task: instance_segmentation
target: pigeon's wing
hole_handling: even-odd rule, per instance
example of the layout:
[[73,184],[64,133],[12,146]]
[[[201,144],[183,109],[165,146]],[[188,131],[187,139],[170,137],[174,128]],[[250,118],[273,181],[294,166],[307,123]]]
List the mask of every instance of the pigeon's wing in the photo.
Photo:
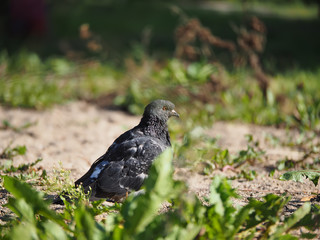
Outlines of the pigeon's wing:
[[116,155],[118,147],[124,143],[133,139],[136,138],[143,136],[143,134],[138,127],[135,127],[119,136],[108,149],[106,153],[100,157],[95,161],[87,172],[80,178],[75,182],[75,186],[77,187],[81,184],[82,184],[84,188],[88,186],[93,182],[90,178],[90,176],[95,172],[99,172],[98,168],[99,169],[100,169],[104,168],[107,162],[112,161],[116,161],[119,159],[117,158],[111,158],[110,155],[111,151],[113,154],[111,155]]
[[[140,137],[121,143],[108,154],[108,158],[112,159],[114,158],[118,160],[106,162],[107,160],[100,162],[90,177],[92,182],[90,185],[92,189],[92,196],[99,198],[121,198],[128,192],[135,190],[139,190],[142,185],[144,180],[148,175],[148,171],[154,159],[165,150],[166,146],[159,141],[158,139],[149,137]],[[104,167],[102,163],[106,163]]]
[[104,154],[95,161],[87,172],[80,178],[75,182],[75,187],[78,187],[81,183],[84,188],[85,188],[90,185],[93,181],[91,181],[90,177],[93,173],[94,171],[100,163],[104,161],[105,155],[106,154]]

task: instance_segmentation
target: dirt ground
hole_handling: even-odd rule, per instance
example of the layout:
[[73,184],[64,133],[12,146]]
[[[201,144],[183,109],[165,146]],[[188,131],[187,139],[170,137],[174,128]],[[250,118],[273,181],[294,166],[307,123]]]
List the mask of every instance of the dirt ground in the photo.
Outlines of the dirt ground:
[[[38,157],[44,160],[38,164],[49,173],[55,167],[59,167],[60,160],[65,169],[71,170],[71,177],[75,180],[87,171],[92,163],[105,152],[108,146],[123,132],[138,124],[140,117],[132,116],[120,111],[104,109],[85,102],[74,102],[61,106],[57,106],[49,110],[39,111],[20,109],[7,109],[0,106],[0,123],[6,120],[14,126],[21,126],[27,123],[33,124],[21,132],[16,132],[11,129],[0,129],[0,153],[8,146],[24,145],[28,148],[26,155],[15,157],[14,164],[34,162]],[[300,205],[300,199],[313,193],[317,193],[318,189],[308,180],[303,183],[298,183],[278,180],[280,173],[276,172],[273,177],[268,177],[269,173],[275,162],[286,157],[294,159],[298,159],[304,154],[298,150],[281,146],[272,146],[266,140],[266,135],[271,134],[282,139],[286,138],[287,130],[245,124],[224,122],[216,122],[208,132],[210,136],[218,138],[218,145],[222,148],[228,148],[231,153],[236,153],[240,150],[246,149],[247,143],[244,135],[252,134],[254,139],[260,141],[260,147],[267,153],[262,157],[262,161],[249,168],[257,171],[257,177],[251,181],[240,179],[233,180],[232,185],[243,198],[236,200],[235,204],[245,204],[248,197],[261,197],[269,193],[281,194],[286,193],[292,196],[291,204],[294,209]],[[215,171],[210,175],[202,175],[187,168],[178,168],[175,172],[175,178],[185,181],[191,191],[196,193],[200,196],[208,195],[212,175],[219,174],[230,176],[237,175],[233,170],[221,171]]]

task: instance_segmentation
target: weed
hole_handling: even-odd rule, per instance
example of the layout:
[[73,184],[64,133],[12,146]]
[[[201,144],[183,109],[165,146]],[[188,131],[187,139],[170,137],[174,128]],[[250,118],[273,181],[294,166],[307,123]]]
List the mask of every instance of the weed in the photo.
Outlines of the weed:
[[38,163],[42,161],[42,159],[40,158],[35,161],[31,163],[24,164],[20,164],[20,165],[16,167],[12,165],[8,166],[6,166],[3,170],[4,173],[8,173],[23,172],[27,172],[28,170],[32,170],[32,166],[33,167]]
[[253,141],[253,139],[252,135],[246,135],[246,138],[248,142],[246,150],[241,150],[238,155],[239,156],[235,158],[234,161],[236,163],[236,167],[238,167],[245,163],[254,164],[255,161],[261,159],[261,156],[265,154],[265,152],[259,148],[259,142],[257,141]]
[[250,181],[254,180],[257,175],[256,171],[252,170],[247,171],[243,170],[240,170],[242,171],[238,174],[237,175],[237,176],[229,178],[232,180],[237,179],[245,179],[249,181]]
[[297,136],[289,136],[285,141],[281,141],[280,144],[284,146],[289,146],[287,147],[295,148],[305,153],[298,159],[292,159],[287,157],[284,159],[277,161],[276,165],[278,170],[282,170],[286,169],[287,170],[291,168],[298,167],[298,166],[305,169],[312,169],[316,168],[319,164],[319,160],[318,156],[320,152],[320,143],[317,139],[317,135],[314,132],[304,131]]
[[277,161],[276,166],[279,171],[286,170],[292,168],[294,168],[296,164],[295,165],[295,161],[292,160],[287,158],[286,156],[286,158],[281,160]]
[[24,124],[20,126],[15,126],[11,124],[8,120],[3,120],[2,122],[2,126],[0,126],[0,129],[10,129],[14,131],[14,132],[18,132],[19,133],[28,128],[37,124],[37,122],[27,122]]
[[296,101],[297,103],[296,108],[293,114],[293,118],[299,123],[300,128],[308,130],[316,130],[316,127],[319,125],[320,121],[319,122],[320,116],[320,100],[316,98],[311,100],[312,104],[313,105],[309,105],[308,101],[305,96],[301,93],[299,92],[296,97]]
[[[248,142],[246,150],[240,150],[234,157],[230,154],[228,149],[222,149],[216,146],[216,139],[211,139],[204,135],[201,128],[196,128],[189,133],[184,136],[184,139],[181,145],[176,144],[174,147],[177,157],[181,161],[185,160],[186,162],[190,164],[192,159],[193,166],[202,165],[202,169],[201,172],[207,175],[211,173],[215,169],[221,169],[226,166],[233,166],[234,168],[238,168],[247,163],[248,164],[252,165],[263,156],[265,152],[259,148],[259,141],[254,141],[252,135],[246,135],[247,140]],[[249,175],[254,176],[250,174],[246,177],[250,178]],[[193,148],[189,147],[193,145]]]
[[299,170],[295,171],[290,171],[285,173],[280,176],[280,180],[292,180],[298,182],[303,182],[304,179],[307,178],[311,181],[312,181],[315,186],[317,186],[319,181],[320,173],[319,171],[311,170]]
[[[103,221],[97,222],[93,217],[103,212],[108,212],[109,208],[99,208],[101,202],[90,204],[85,200],[86,196],[80,193],[78,201],[67,205],[65,209],[59,214],[50,209],[48,201],[43,200],[43,194],[33,189],[27,184],[20,181],[16,177],[3,176],[3,186],[14,196],[8,200],[7,206],[19,217],[12,220],[12,225],[0,234],[7,239],[15,239],[19,238],[30,239],[38,238],[43,239],[69,239],[73,238],[82,239],[143,239],[156,238],[179,239],[245,239],[262,238],[266,239],[293,238],[289,231],[303,226],[310,229],[309,236],[316,237],[311,232],[319,227],[319,221],[314,221],[320,217],[320,211],[316,209],[312,211],[308,202],[290,216],[280,222],[279,218],[289,198],[270,194],[264,197],[262,201],[250,199],[247,205],[234,208],[231,198],[238,197],[235,191],[226,179],[218,176],[214,178],[210,189],[210,193],[204,206],[196,197],[185,194],[186,189],[183,183],[173,180],[172,175],[171,152],[167,151],[153,164],[149,177],[145,183],[145,194],[130,196],[121,206],[117,205],[118,212],[110,212]],[[171,199],[174,203],[169,211],[157,214],[162,202]]]
[[25,155],[27,148],[26,150],[26,146],[21,146],[19,145],[13,148],[9,147],[12,145],[10,143],[3,151],[0,155],[0,159],[7,159],[12,160],[15,156],[20,155]]
[[[0,102],[5,105],[12,106],[32,107],[40,109],[48,107],[74,99],[93,99],[103,95],[111,96],[108,105],[113,103],[124,108],[135,114],[140,114],[147,103],[156,98],[167,98],[171,96],[170,100],[176,104],[185,117],[204,126],[212,124],[213,120],[230,120],[235,119],[258,124],[297,127],[303,130],[313,129],[318,132],[319,124],[319,98],[315,90],[319,88],[319,71],[310,72],[299,70],[275,75],[269,85],[263,96],[258,83],[251,77],[252,71],[244,68],[237,68],[232,71],[227,71],[221,64],[204,61],[187,63],[177,59],[170,59],[165,63],[151,58],[144,52],[144,57],[137,61],[131,58],[126,59],[126,71],[115,67],[109,63],[104,63],[91,60],[84,62],[74,62],[61,58],[52,58],[44,61],[32,53],[24,52],[17,56],[4,58],[3,66],[6,67],[6,74],[0,76]],[[9,122],[3,122],[3,128],[11,127]]]
[[3,65],[7,74],[0,76],[0,102],[8,106],[34,108],[41,109],[65,102],[71,99],[82,98],[93,98],[102,93],[107,93],[112,89],[116,87],[113,74],[117,72],[104,65],[103,67],[97,62],[89,61],[82,63],[75,64],[63,58],[52,58],[45,61],[40,59],[36,54],[23,51],[9,58],[5,58]]
[[[70,175],[70,170],[66,170],[62,168],[62,164],[63,163],[59,162],[59,167],[54,167],[52,170],[51,174],[47,175],[43,180],[41,185],[44,191],[48,193],[52,193],[56,194],[58,192],[71,192],[71,194],[73,194],[74,188],[74,183],[71,178]],[[74,194],[78,194],[77,190]]]
[[280,143],[280,139],[274,135],[269,133],[265,133],[265,137],[264,138],[267,143],[268,143],[273,147],[278,146]]

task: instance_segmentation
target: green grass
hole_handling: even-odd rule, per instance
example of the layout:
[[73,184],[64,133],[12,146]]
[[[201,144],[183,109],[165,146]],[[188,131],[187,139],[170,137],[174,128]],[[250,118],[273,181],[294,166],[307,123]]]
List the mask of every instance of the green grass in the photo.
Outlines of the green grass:
[[127,57],[125,68],[116,67],[107,62],[101,62],[90,60],[83,62],[76,62],[60,58],[51,58],[43,61],[34,53],[22,52],[14,57],[8,57],[3,51],[0,64],[3,70],[0,76],[0,104],[16,107],[25,107],[41,109],[54,105],[78,99],[90,100],[98,99],[102,96],[110,96],[111,101],[107,104],[114,104],[127,110],[134,114],[141,114],[145,105],[156,98],[167,98],[176,104],[183,119],[187,119],[184,128],[190,130],[198,125],[208,126],[215,120],[234,120],[264,125],[274,125],[288,127],[297,127],[301,129],[319,131],[320,98],[318,92],[320,88],[320,68],[314,71],[296,69],[271,76],[266,102],[250,69],[240,68],[229,71],[216,64],[210,64],[205,62],[197,62],[186,64],[176,59],[170,59],[166,62],[158,61],[149,57],[142,52],[135,58]]
[[[51,6],[49,17],[54,35],[41,42],[25,41],[34,46],[24,45],[35,51],[20,50],[15,44],[8,46],[8,52],[2,51],[0,55],[0,103],[7,106],[36,108],[41,109],[76,99],[90,100],[105,96],[115,104],[124,108],[135,114],[141,114],[144,105],[155,98],[169,98],[178,105],[183,116],[189,115],[188,129],[197,124],[209,125],[214,120],[237,120],[259,124],[302,128],[319,130],[319,99],[318,95],[320,70],[319,65],[320,59],[319,30],[319,22],[314,16],[314,6],[302,5],[299,1],[292,4],[282,4],[268,3],[267,8],[276,14],[255,13],[255,8],[261,6],[261,2],[253,1],[253,8],[248,6],[249,14],[243,12],[237,1],[235,10],[225,12],[212,9],[204,9],[196,5],[191,6],[186,4],[179,7],[190,17],[197,17],[205,27],[209,28],[215,36],[228,40],[236,41],[236,35],[230,24],[241,26],[253,12],[264,22],[267,28],[267,39],[266,48],[260,57],[264,69],[270,75],[271,83],[267,101],[262,100],[262,95],[250,69],[246,68],[235,68],[232,64],[232,55],[224,50],[213,48],[215,64],[205,60],[188,64],[173,58],[172,54],[175,47],[174,38],[174,30],[181,22],[178,15],[174,14],[171,6],[166,3],[146,3],[115,4],[108,2],[100,3],[96,2],[77,4],[57,2]],[[102,50],[95,52],[90,51],[86,45],[88,41],[79,38],[79,26],[88,22],[94,38],[101,45]],[[64,56],[59,58],[61,48]],[[303,84],[303,90],[298,87]],[[212,75],[215,80],[211,81]]]
[[4,68],[0,77],[0,102],[6,106],[33,108],[42,109],[57,104],[62,103],[80,98],[85,99],[91,99],[102,94],[105,94],[117,88],[116,79],[116,75],[120,76],[120,73],[105,65],[103,67],[99,62],[93,61],[88,61],[84,63],[75,63],[62,58],[52,58],[42,61],[36,54],[23,51],[15,56],[9,58],[5,52],[2,52],[0,65]]
[[[15,65],[16,60],[4,57],[1,63],[5,72],[1,77],[0,97],[18,87],[22,101],[17,103],[15,98],[8,98],[5,105],[43,108],[75,99],[94,99],[104,94],[115,94],[114,103],[136,114],[140,114],[143,110],[144,105],[154,98],[168,96],[176,103],[183,122],[172,121],[169,127],[174,139],[184,139],[174,144],[174,159],[180,162],[187,159],[190,166],[195,169],[202,164],[201,174],[209,174],[215,169],[230,165],[242,171],[234,178],[253,180],[257,172],[248,170],[247,166],[258,160],[264,153],[259,147],[259,143],[247,136],[248,146],[233,157],[227,149],[221,149],[216,146],[215,139],[208,138],[204,133],[204,128],[211,125],[214,120],[233,119],[262,124],[283,124],[287,127],[298,127],[303,131],[300,138],[281,143],[273,138],[276,144],[298,147],[311,156],[318,156],[320,147],[313,142],[319,125],[317,107],[320,99],[317,93],[319,71],[305,71],[301,70],[275,75],[272,80],[267,102],[263,101],[261,93],[249,69],[237,69],[231,72],[205,62],[199,62],[187,65],[176,59],[170,59],[165,63],[156,61],[144,55],[136,60],[128,57],[125,72],[105,63],[92,62],[80,63],[58,58],[43,61],[34,54],[24,53],[16,57],[20,63]],[[233,199],[238,197],[228,180],[218,176],[214,177],[210,189],[210,194],[201,202],[196,196],[187,194],[187,190],[184,184],[172,179],[172,152],[167,152],[156,162],[145,185],[146,194],[128,198],[124,203],[109,207],[100,202],[88,203],[88,196],[79,189],[74,189],[67,170],[55,170],[49,175],[43,170],[33,168],[40,159],[33,163],[15,166],[14,159],[18,154],[23,155],[27,151],[24,146],[8,146],[0,155],[10,159],[0,166],[2,178],[1,186],[12,194],[6,206],[15,214],[1,228],[0,237],[6,239],[143,239],[155,238],[178,239],[251,239],[255,238],[268,239],[296,239],[305,237],[314,238],[318,236],[312,232],[319,228],[320,209],[318,205],[305,204],[287,218],[282,215],[289,198],[284,196],[267,195],[260,199],[248,199],[248,203],[243,206],[234,206]],[[65,201],[66,207],[58,212],[52,210],[45,196],[65,190],[75,197],[70,203]],[[319,162],[315,159],[314,164],[308,165],[302,162],[289,167],[303,167],[308,171],[288,173],[287,178],[301,179],[301,176],[307,176],[317,182],[319,178],[311,169],[318,167]],[[28,81],[29,77],[41,88],[39,96],[48,96],[46,103],[28,100],[28,105],[24,105],[25,100],[33,97],[34,92],[27,88],[20,88],[20,81]],[[5,120],[0,129],[10,128],[18,134],[33,123],[27,123],[21,126],[14,126]],[[169,211],[157,214],[163,201],[173,202]],[[212,74],[217,78],[220,85],[213,91],[210,87]],[[290,232],[301,227],[307,228],[308,233],[300,232],[293,237]],[[55,88],[46,88],[43,79],[49,79]],[[10,78],[17,76],[17,85],[7,85]],[[97,221],[96,217],[104,213],[103,221]],[[309,136],[310,129],[314,134]],[[61,98],[57,101],[57,95]]]
[[[265,51],[260,57],[263,66],[271,80],[266,100],[263,98],[252,72],[249,68],[232,67],[231,53],[214,48],[214,63],[205,60],[189,63],[178,60],[170,56],[174,48],[173,35],[174,30],[180,23],[179,16],[173,13],[169,5],[160,3],[144,4],[137,3],[129,4],[98,4],[94,2],[76,5],[70,3],[63,7],[59,3],[52,5],[50,16],[56,36],[48,42],[44,51],[54,51],[46,53],[38,49],[38,53],[20,50],[13,54],[2,51],[0,55],[0,103],[7,106],[35,108],[40,109],[78,99],[92,100],[109,99],[109,103],[119,106],[134,114],[141,114],[145,105],[155,98],[168,98],[177,104],[182,116],[188,120],[184,128],[191,130],[198,125],[208,126],[215,120],[235,120],[265,125],[274,125],[319,131],[319,114],[320,102],[318,94],[320,73],[319,66],[319,31],[313,31],[319,28],[319,22],[312,18],[303,18],[300,14],[297,5],[309,16],[313,15],[312,7],[299,4],[279,4],[278,11],[285,9],[293,15],[288,19],[277,12],[272,15],[257,13],[267,26],[267,42]],[[222,12],[210,9],[206,10],[195,6],[186,5],[181,7],[189,17],[195,16],[217,36],[227,40],[235,41],[236,35],[229,24],[242,25],[248,16],[239,10]],[[79,38],[79,26],[84,23],[88,23],[94,39],[101,44],[102,51],[94,53],[86,48],[87,41]],[[64,52],[70,58],[51,56],[55,51],[51,44],[59,41],[63,39]],[[275,5],[269,3],[267,7],[275,11]],[[261,2],[254,2],[258,7]],[[160,51],[166,53],[158,55]],[[71,20],[66,20],[67,15]],[[147,29],[151,30],[150,36]],[[142,14],[145,18],[139,18]]]
[[[312,232],[319,228],[319,206],[306,203],[291,215],[280,220],[281,215],[290,197],[278,196],[271,194],[264,196],[261,200],[251,199],[243,206],[234,207],[231,199],[239,197],[226,178],[215,176],[210,187],[210,195],[204,199],[205,204],[192,194],[188,194],[184,183],[172,179],[172,154],[169,149],[156,160],[150,170],[150,176],[144,184],[145,194],[128,197],[123,204],[117,204],[112,207],[108,207],[99,202],[88,203],[87,197],[82,193],[81,189],[75,190],[77,198],[65,203],[65,208],[56,213],[49,206],[50,201],[44,199],[44,193],[36,190],[27,183],[20,180],[16,177],[2,176],[4,188],[12,194],[6,205],[15,215],[8,224],[2,226],[0,236],[4,239],[113,239],[148,239],[152,238],[179,239],[231,239],[252,239],[256,238],[267,239],[298,239],[297,236],[290,235],[290,231],[303,227],[308,229],[309,240],[317,235]],[[168,211],[158,214],[162,202],[167,200],[173,203]],[[94,218],[101,213],[107,214],[103,221],[98,221]],[[40,175],[41,182],[46,182],[47,175]],[[307,237],[301,230],[298,237]]]

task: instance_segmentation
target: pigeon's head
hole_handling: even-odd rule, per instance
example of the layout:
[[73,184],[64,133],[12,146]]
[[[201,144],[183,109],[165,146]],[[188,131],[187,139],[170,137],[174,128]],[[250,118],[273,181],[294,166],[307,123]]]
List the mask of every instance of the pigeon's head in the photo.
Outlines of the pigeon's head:
[[154,101],[147,105],[144,111],[144,117],[155,116],[162,120],[162,121],[166,121],[172,116],[179,117],[179,114],[174,110],[175,106],[172,102],[165,100],[154,100]]

